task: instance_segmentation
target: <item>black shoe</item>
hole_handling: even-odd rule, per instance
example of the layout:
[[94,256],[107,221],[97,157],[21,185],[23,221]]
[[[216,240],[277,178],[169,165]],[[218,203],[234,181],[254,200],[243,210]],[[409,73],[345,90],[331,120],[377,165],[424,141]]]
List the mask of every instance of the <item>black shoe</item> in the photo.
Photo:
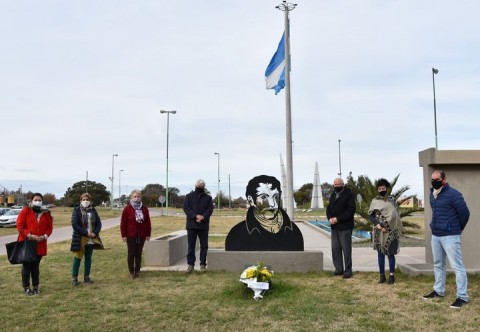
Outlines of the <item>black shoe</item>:
[[343,279],[348,279],[352,277],[354,275],[350,273],[345,273],[347,274],[343,274]]
[[460,309],[463,305],[468,303],[469,302],[462,299],[458,298],[450,305],[450,308],[456,309]]
[[25,287],[24,290],[25,295],[29,296],[33,295],[33,292],[29,287]]
[[39,287],[38,286],[34,286],[33,290],[32,291],[33,294],[35,295],[39,295],[40,293]]
[[336,271],[334,271],[333,275],[335,276],[339,276],[343,275],[343,270],[342,272]]
[[72,277],[72,284],[73,286],[77,286],[79,284],[78,279],[77,277]]
[[386,282],[386,278],[384,274],[381,274],[379,279],[378,284],[382,284]]
[[428,294],[423,296],[423,299],[427,300],[430,299],[437,298],[441,298],[444,296],[439,294],[435,291],[436,290],[432,291],[432,292]]
[[130,279],[134,280],[136,278],[136,274],[132,272],[131,274],[130,272]]
[[84,283],[87,284],[92,284],[93,282],[90,278],[89,276],[85,276],[84,279]]
[[388,280],[387,284],[394,284],[395,282],[395,277],[394,275],[390,275]]

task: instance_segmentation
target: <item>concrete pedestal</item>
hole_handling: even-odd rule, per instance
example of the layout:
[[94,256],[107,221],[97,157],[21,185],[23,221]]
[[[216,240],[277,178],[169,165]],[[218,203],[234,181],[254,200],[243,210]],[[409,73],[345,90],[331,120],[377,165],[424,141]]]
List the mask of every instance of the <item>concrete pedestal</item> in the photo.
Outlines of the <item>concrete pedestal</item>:
[[426,263],[433,264],[433,259],[431,249],[431,233],[429,225],[431,218],[430,198],[431,176],[432,172],[439,169],[445,171],[448,183],[453,187],[462,193],[465,200],[470,211],[470,219],[462,235],[462,249],[463,261],[468,271],[476,271],[480,270],[480,243],[479,239],[480,229],[480,224],[479,220],[480,212],[480,150],[438,150],[431,148],[419,152],[419,163],[423,170],[425,205],[425,237]]
[[227,251],[220,249],[213,249],[208,251],[208,266],[209,270],[222,270],[234,272],[242,271],[246,267],[262,262],[275,272],[319,272],[323,271],[323,252],[319,250],[303,251],[272,251],[268,252],[252,251]]

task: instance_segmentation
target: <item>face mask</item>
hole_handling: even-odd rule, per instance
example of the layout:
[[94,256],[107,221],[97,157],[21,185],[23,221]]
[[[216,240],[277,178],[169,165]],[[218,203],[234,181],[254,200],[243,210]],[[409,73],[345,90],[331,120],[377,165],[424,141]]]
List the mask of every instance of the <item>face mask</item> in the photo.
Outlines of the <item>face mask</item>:
[[334,187],[335,192],[339,193],[340,192],[342,191],[344,187],[342,186],[340,187]]
[[200,193],[204,192],[204,188],[202,188],[196,187],[195,190],[196,192]]
[[431,183],[432,187],[437,190],[441,188],[443,185],[443,184],[442,180],[432,180]]
[[90,206],[90,201],[81,201],[81,205],[85,208],[89,206]]
[[41,207],[43,202],[41,201],[32,201],[32,206],[37,207]]
[[385,197],[387,193],[387,191],[379,191],[379,195],[383,197]]

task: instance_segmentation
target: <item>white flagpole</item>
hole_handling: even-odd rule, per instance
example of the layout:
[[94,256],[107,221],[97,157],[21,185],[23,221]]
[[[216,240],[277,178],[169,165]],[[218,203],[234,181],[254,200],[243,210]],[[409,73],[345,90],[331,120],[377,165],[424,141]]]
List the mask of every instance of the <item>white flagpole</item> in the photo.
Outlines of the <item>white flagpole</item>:
[[293,142],[292,135],[291,112],[290,80],[290,48],[289,25],[289,12],[296,8],[296,4],[289,3],[285,0],[279,5],[275,7],[284,12],[285,36],[285,85],[286,107],[286,152],[287,174],[287,189],[286,198],[287,202],[286,211],[291,220],[294,221],[294,208],[293,185],[293,167],[292,146]]

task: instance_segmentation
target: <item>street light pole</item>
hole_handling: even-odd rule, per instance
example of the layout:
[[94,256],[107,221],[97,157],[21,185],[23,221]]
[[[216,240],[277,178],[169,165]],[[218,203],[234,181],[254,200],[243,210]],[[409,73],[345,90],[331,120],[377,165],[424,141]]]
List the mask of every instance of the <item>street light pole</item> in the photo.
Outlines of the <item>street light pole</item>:
[[121,198],[121,174],[124,170],[122,169],[120,170],[119,171],[119,201]]
[[220,210],[220,153],[216,152],[213,154],[217,155],[217,177],[218,181],[217,190],[217,210]]
[[438,74],[439,70],[435,68],[432,67],[432,74],[433,88],[434,106],[434,116],[435,134],[435,147],[437,151],[438,149],[438,142],[437,129],[436,110],[436,106],[435,87],[435,75]]
[[169,197],[168,176],[169,168],[168,170],[169,160],[168,162],[169,154],[169,115],[172,114],[176,114],[176,110],[169,111],[161,110],[160,111],[161,114],[167,114],[167,132],[166,153],[166,202],[166,206],[165,204],[166,212],[167,217],[168,215]]
[[113,154],[112,157],[112,174],[110,178],[111,182],[111,195],[110,200],[111,208],[113,209],[114,190],[114,158],[119,156],[117,155],[119,154]]
[[338,142],[339,160],[339,172],[338,174],[340,178],[342,177],[341,164],[341,141],[339,138]]

